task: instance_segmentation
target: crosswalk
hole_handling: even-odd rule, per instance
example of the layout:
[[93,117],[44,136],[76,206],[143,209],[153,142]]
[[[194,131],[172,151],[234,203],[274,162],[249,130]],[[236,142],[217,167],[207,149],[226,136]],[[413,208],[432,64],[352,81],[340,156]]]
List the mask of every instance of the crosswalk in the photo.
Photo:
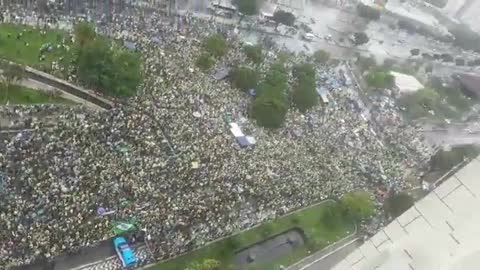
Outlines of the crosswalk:
[[[120,261],[117,256],[113,256],[100,261],[86,265],[73,269],[76,270],[118,270],[123,269]],[[141,267],[153,261],[153,259],[148,250],[146,246],[142,246],[135,249],[135,253],[137,257],[138,262],[135,268]]]

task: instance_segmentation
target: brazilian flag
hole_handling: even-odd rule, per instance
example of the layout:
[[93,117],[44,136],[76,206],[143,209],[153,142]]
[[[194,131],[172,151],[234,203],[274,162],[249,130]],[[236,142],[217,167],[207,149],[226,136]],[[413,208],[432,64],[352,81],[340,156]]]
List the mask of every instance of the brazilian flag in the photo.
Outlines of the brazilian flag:
[[135,219],[133,219],[129,221],[117,221],[113,223],[113,227],[112,229],[115,235],[123,235],[137,230],[137,223]]

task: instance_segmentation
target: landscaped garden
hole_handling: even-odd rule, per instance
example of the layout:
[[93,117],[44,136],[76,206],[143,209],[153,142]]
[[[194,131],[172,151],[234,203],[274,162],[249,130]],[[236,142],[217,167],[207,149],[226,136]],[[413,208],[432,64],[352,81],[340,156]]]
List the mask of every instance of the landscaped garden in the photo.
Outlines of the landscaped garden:
[[[58,45],[62,44],[62,40],[68,41],[68,33],[58,30],[49,29],[44,31],[28,26],[12,24],[0,24],[0,57],[17,63],[34,67],[38,67],[42,65],[51,64],[52,61],[67,56],[67,50],[62,47],[58,47]],[[40,50],[50,51],[45,54],[45,59],[40,60]]]
[[344,196],[339,203],[334,201],[326,201],[320,204],[294,212],[261,225],[207,245],[201,248],[186,254],[150,267],[150,270],[223,270],[234,269],[233,262],[236,252],[267,239],[295,228],[301,229],[305,236],[305,245],[296,249],[290,254],[276,261],[259,265],[253,263],[247,270],[272,270],[279,269],[280,265],[290,265],[311,254],[347,236],[355,231],[355,225],[357,221],[373,214],[373,205],[368,194],[360,192]]
[[17,85],[11,85],[7,91],[7,88],[0,85],[0,105],[9,104],[35,104],[58,103],[62,103],[73,104],[74,102],[59,97],[53,93],[51,94],[45,92],[32,89]]
[[75,25],[72,39],[69,33],[60,30],[35,28],[31,26],[8,24],[0,24],[0,58],[9,60],[18,64],[33,67],[63,79],[68,79],[87,88],[93,89],[106,95],[121,97],[126,97],[134,95],[142,79],[140,54],[125,48],[108,38],[96,33],[93,26],[84,22]]

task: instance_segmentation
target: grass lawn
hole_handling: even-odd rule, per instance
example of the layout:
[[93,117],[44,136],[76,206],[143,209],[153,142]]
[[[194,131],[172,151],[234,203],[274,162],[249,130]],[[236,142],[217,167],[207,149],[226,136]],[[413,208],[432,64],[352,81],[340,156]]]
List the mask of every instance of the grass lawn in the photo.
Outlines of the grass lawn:
[[[57,60],[61,57],[67,58],[69,54],[65,49],[57,48],[57,45],[61,44],[63,38],[68,36],[66,32],[60,30],[48,29],[44,35],[40,34],[40,29],[29,26],[13,24],[0,24],[0,57],[14,62],[39,68],[46,65],[50,66],[50,64],[53,60]],[[39,56],[40,49],[45,43],[50,43],[54,49],[52,51],[45,54],[46,58],[42,61],[40,61]],[[21,38],[17,39],[18,33],[24,33]]]
[[52,97],[44,92],[35,90],[17,85],[14,85],[10,87],[7,95],[6,89],[0,85],[0,105],[4,105],[8,103],[11,104],[37,104],[54,103],[58,103],[75,104],[71,101],[58,97]]
[[239,250],[267,238],[296,227],[303,229],[307,240],[306,244],[288,256],[283,257],[278,261],[265,265],[254,265],[248,270],[278,270],[280,265],[289,265],[309,255],[309,252],[315,252],[344,237],[354,231],[354,224],[344,221],[340,221],[338,225],[333,229],[328,229],[323,223],[321,219],[323,213],[332,202],[325,202],[325,203],[276,219],[249,230],[220,241],[215,242],[200,249],[168,261],[153,266],[148,270],[183,270],[193,262],[201,262],[206,259],[212,259],[219,260],[222,264],[222,269],[233,269],[232,264],[235,251]]

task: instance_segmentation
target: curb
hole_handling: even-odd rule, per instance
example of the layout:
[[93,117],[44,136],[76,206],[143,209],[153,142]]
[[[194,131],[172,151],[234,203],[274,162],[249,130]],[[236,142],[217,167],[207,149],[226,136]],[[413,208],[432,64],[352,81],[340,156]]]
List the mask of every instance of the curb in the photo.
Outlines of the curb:
[[[345,237],[325,247],[306,257],[287,267],[287,270],[303,270],[314,264],[319,261],[333,254],[356,241],[357,241],[361,238],[357,237],[356,238],[357,232],[357,226],[355,223],[355,227],[353,232]],[[334,249],[321,256],[320,258],[316,259],[309,263],[299,268],[297,267],[302,264],[305,263],[318,254],[326,251],[345,240],[349,240],[349,241]]]
[[[299,269],[300,270],[305,270],[319,261],[320,261],[326,258],[349,245],[359,240],[359,238],[354,238],[354,239],[331,251],[319,258],[306,265]],[[313,254],[312,256],[314,256]],[[307,258],[309,258],[308,256]]]

